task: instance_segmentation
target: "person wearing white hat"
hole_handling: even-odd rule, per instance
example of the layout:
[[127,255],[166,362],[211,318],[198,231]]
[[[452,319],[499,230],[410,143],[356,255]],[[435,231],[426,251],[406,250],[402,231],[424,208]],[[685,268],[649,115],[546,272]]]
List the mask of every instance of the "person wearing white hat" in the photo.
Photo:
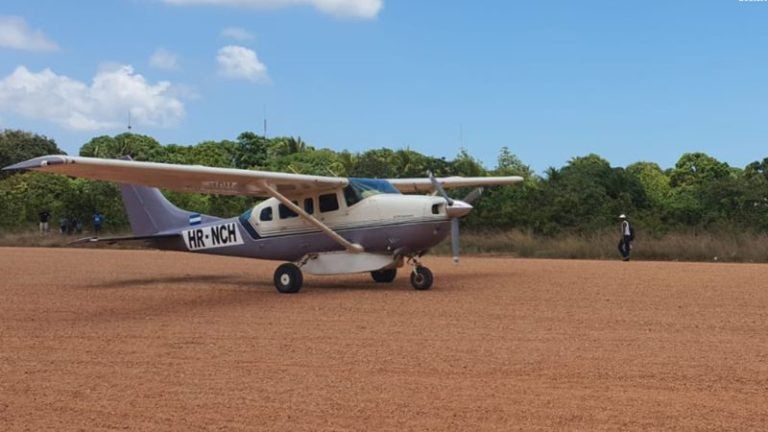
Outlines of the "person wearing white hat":
[[618,246],[619,252],[621,253],[623,261],[630,261],[631,243],[634,239],[634,230],[627,217],[625,214],[619,215],[620,225],[620,233],[621,237]]

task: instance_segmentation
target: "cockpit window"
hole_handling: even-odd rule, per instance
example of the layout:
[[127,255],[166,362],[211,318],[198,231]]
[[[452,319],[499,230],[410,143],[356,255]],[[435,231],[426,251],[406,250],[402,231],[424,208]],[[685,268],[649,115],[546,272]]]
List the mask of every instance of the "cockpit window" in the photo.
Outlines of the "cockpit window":
[[353,205],[370,196],[381,194],[400,194],[400,192],[386,180],[378,179],[349,178],[349,183],[344,189],[344,196],[348,207]]

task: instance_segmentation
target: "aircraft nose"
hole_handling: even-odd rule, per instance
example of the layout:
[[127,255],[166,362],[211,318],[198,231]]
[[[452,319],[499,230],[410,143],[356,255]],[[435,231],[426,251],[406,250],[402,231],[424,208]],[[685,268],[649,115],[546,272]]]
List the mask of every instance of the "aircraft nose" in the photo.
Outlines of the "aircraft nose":
[[451,218],[459,218],[467,215],[473,208],[473,206],[465,202],[458,200],[453,200],[453,204],[446,206],[446,211],[447,215]]

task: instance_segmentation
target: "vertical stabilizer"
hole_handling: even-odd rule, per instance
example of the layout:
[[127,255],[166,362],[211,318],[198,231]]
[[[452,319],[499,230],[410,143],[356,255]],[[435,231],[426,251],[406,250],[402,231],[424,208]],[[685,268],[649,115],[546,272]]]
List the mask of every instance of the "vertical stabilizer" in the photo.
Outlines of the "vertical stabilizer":
[[139,236],[150,235],[214,221],[221,219],[179,209],[164,197],[159,189],[133,185],[120,184],[124,206],[134,235]]

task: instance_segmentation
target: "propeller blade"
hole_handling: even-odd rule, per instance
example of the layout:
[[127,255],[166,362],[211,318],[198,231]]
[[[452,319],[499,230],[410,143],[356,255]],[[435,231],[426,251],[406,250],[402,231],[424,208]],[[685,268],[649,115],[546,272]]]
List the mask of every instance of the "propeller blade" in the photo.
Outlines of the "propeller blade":
[[453,261],[456,265],[459,260],[460,245],[459,238],[459,219],[454,217],[451,221],[451,244]]
[[480,187],[478,187],[465,196],[463,200],[461,201],[467,202],[465,203],[471,204],[479,198],[482,194],[484,190],[484,188]]
[[453,206],[453,199],[450,198],[445,191],[440,183],[436,179],[431,171],[428,171],[427,173],[432,184],[435,190],[439,192],[444,198],[449,206]]

